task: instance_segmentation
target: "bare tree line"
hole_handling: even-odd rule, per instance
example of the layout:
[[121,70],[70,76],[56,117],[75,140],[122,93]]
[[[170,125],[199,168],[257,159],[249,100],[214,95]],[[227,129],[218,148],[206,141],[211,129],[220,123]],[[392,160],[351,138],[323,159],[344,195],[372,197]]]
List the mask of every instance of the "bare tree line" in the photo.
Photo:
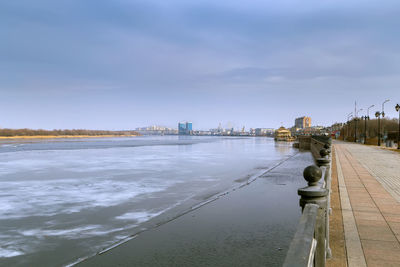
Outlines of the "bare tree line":
[[[357,139],[364,138],[366,133],[367,139],[376,139],[377,141],[378,135],[378,119],[362,120],[357,120],[357,121],[353,119],[343,126],[341,132],[341,139],[345,137],[348,141],[354,141],[354,134],[356,130],[357,135]],[[398,119],[392,119],[380,118],[380,130],[381,138],[384,138],[388,140],[397,140],[397,137],[399,129],[398,123],[399,123]]]
[[21,136],[93,136],[116,135],[121,135],[119,136],[128,135],[140,135],[135,131],[129,131],[131,130],[123,131],[117,131],[97,130],[75,129],[68,130],[64,130],[58,129],[50,130],[36,129],[38,130],[30,129],[9,129],[5,128],[0,130],[0,136],[6,137]]

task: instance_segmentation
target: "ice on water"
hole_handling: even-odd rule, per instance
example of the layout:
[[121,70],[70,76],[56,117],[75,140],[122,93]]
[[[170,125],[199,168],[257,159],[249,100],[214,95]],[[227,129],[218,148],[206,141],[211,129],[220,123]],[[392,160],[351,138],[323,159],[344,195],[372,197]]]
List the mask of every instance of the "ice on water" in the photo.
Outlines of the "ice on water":
[[113,241],[117,238],[131,234],[132,229],[177,205],[189,197],[224,183],[228,186],[236,179],[248,173],[256,167],[281,158],[283,154],[271,149],[273,142],[242,138],[194,138],[181,140],[177,137],[139,137],[141,138],[55,142],[40,142],[20,145],[0,145],[0,236],[2,240],[0,247],[0,258],[13,257],[45,250],[48,240],[61,243],[65,240],[75,240],[79,249],[81,240],[86,245],[99,243],[99,237],[103,236],[100,242]]

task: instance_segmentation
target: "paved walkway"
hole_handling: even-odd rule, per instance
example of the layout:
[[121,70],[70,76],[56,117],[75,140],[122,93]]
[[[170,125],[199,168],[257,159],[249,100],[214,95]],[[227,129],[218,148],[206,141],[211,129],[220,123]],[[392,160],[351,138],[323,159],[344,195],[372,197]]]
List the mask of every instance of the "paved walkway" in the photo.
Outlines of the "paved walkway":
[[372,174],[395,199],[400,203],[400,153],[382,149],[374,146],[368,146],[349,143],[351,144],[346,144],[346,149],[350,152],[353,157],[357,159],[362,166],[368,170],[370,174]]
[[400,159],[400,154],[390,151],[383,150],[375,147],[346,143],[335,143],[336,161],[342,212],[348,266],[400,266]]

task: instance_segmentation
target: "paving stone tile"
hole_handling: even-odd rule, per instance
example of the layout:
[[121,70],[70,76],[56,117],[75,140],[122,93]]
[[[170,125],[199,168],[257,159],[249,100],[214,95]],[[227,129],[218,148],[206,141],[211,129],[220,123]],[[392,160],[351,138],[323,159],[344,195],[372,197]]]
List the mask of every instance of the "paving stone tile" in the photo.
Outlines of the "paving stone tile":
[[378,208],[374,207],[367,206],[357,205],[352,205],[352,207],[353,211],[357,211],[374,212],[379,212]]
[[381,213],[377,212],[373,212],[359,211],[354,211],[353,213],[357,221],[358,220],[370,220],[381,221],[385,221],[385,220]]
[[400,247],[399,242],[395,241],[388,241],[368,240],[361,240],[364,252],[367,262],[372,260],[373,261],[389,261],[396,262],[400,265]]
[[387,214],[400,215],[400,205],[394,205],[388,204],[390,205],[385,204],[381,204],[380,206],[379,204],[379,209],[383,214]]
[[400,223],[400,215],[386,214],[384,213],[383,215],[386,221],[389,222],[396,222]]
[[372,227],[379,226],[388,226],[388,223],[384,220],[362,220],[358,219],[360,220],[356,220],[357,226],[368,226]]
[[353,195],[350,194],[349,197],[350,201],[352,204],[353,205],[357,205],[370,206],[377,207],[373,200],[371,198],[361,197],[357,197]]
[[397,261],[378,260],[375,260],[370,257],[368,258],[367,256],[367,263],[368,267],[399,267],[399,262]]
[[370,195],[366,192],[352,191],[348,191],[349,196],[352,198],[357,198],[361,200],[370,200],[372,199]]
[[378,207],[381,205],[395,205],[399,203],[391,197],[392,198],[374,198],[374,201]]
[[384,188],[380,187],[372,187],[368,189],[368,192],[371,194],[384,194],[382,195],[390,196],[390,194],[388,194],[388,193]]
[[388,223],[391,229],[395,235],[400,235],[400,222],[393,222],[389,221]]
[[366,239],[371,240],[392,241],[397,241],[396,237],[395,236],[387,224],[383,225],[369,225],[357,224],[357,227],[361,241],[362,240]]
[[[356,197],[352,195],[350,195],[350,200],[352,204],[357,205],[373,207],[377,207],[377,206],[374,201],[370,198],[362,198]],[[382,204],[380,205],[384,205],[386,204]]]
[[393,199],[393,197],[386,193],[382,193],[370,192],[371,197],[374,198],[382,198],[389,199]]
[[364,185],[361,183],[348,183],[345,185],[349,188],[364,188]]

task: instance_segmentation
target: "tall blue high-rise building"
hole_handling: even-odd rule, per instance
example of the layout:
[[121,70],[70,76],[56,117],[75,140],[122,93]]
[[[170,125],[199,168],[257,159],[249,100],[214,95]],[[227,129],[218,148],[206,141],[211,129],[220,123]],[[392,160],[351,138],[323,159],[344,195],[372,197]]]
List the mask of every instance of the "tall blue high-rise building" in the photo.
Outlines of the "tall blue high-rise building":
[[182,122],[178,123],[178,131],[179,135],[191,135],[193,130],[192,127],[192,122]]
[[179,122],[178,125],[178,131],[179,135],[185,135],[186,133],[186,123],[182,122]]
[[190,134],[192,130],[192,122],[186,122],[186,129],[188,132]]

